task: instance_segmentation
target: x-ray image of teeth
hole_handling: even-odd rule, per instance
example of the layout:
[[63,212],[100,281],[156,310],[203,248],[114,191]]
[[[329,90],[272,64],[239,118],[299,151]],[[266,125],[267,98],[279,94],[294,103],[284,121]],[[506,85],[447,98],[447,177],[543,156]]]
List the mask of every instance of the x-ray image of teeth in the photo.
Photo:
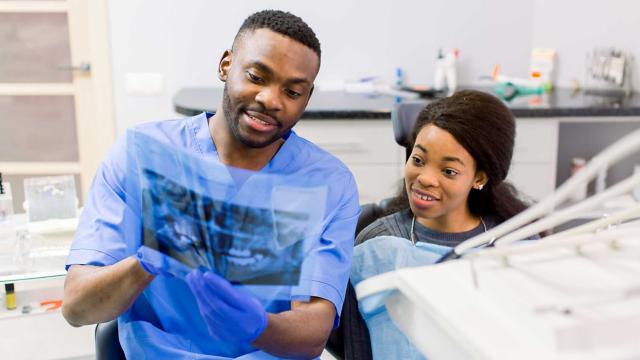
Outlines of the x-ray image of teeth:
[[193,268],[201,266],[208,267],[210,263],[209,246],[206,236],[208,232],[206,224],[199,221],[196,212],[196,198],[194,194],[183,187],[150,170],[146,170],[142,173],[149,186],[142,191],[143,214],[143,244],[162,253],[168,255]]
[[206,196],[173,181],[150,169],[142,169],[143,239],[143,244],[175,259],[192,268],[205,267],[214,270],[230,281],[245,284],[278,285],[298,285],[305,253],[305,239],[312,237],[316,227],[311,220],[309,213],[240,205]]

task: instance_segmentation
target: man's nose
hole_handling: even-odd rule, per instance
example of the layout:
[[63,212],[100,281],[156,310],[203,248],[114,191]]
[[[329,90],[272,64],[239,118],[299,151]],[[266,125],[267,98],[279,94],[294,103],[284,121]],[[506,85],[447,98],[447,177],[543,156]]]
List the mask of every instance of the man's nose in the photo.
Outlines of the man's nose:
[[256,96],[256,101],[262,105],[268,111],[277,111],[281,110],[282,106],[281,96],[282,96],[280,89],[276,86],[264,86]]

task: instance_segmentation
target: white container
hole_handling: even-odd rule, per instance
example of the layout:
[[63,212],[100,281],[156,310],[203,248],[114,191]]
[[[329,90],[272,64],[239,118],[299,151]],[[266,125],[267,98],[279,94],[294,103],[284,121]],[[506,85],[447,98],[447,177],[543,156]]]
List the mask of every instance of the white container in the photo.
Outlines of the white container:
[[[575,188],[575,190],[571,193],[570,198],[572,201],[577,202],[583,200],[587,197],[587,190],[588,182],[584,182],[586,183],[581,184]],[[582,169],[586,166],[587,162],[584,158],[577,157],[572,159],[571,172],[572,176]]]
[[[635,200],[640,202],[640,186],[637,186],[633,189],[632,194],[635,199]],[[640,164],[636,164],[635,166],[634,164],[634,171],[633,169],[634,174],[636,174],[640,173]]]
[[27,204],[27,209],[28,217],[30,222],[54,219],[68,219],[77,217],[77,199],[75,187],[75,182],[72,175],[64,176],[26,178],[24,181],[25,197]]
[[435,63],[434,84],[434,89],[440,91],[446,89],[449,95],[453,94],[457,88],[457,72],[456,65],[458,54],[458,49],[453,49],[444,56],[440,51]]
[[0,194],[0,222],[6,219],[10,216],[14,214],[12,192],[10,183],[6,182],[2,182],[2,194]]
[[553,85],[555,81],[555,73],[556,53],[555,49],[545,48],[534,48],[531,53],[530,62],[530,75],[532,80],[539,80],[541,84],[545,85],[546,84]]
[[437,60],[435,62],[435,69],[433,86],[435,90],[440,91],[444,89],[445,83],[445,67],[446,65],[444,57],[440,49]]

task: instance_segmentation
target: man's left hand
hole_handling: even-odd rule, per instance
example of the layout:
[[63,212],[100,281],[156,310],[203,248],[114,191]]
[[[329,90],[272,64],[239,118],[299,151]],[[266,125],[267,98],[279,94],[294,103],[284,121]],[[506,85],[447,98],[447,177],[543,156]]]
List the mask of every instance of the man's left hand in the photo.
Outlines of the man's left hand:
[[268,323],[268,315],[259,301],[246,289],[232,286],[227,280],[212,272],[206,272],[196,269],[187,276],[187,282],[197,301],[200,310],[211,334],[225,341],[242,342],[253,342],[264,332]]

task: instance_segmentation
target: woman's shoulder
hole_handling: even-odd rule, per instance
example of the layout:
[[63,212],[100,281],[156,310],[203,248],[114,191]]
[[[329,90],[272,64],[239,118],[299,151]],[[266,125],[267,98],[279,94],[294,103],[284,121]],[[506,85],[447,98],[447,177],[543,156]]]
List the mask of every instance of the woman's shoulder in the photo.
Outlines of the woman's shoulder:
[[380,236],[391,236],[408,238],[411,219],[410,213],[408,209],[405,209],[380,218],[376,220],[366,227],[357,235],[355,244],[358,245],[370,239]]

